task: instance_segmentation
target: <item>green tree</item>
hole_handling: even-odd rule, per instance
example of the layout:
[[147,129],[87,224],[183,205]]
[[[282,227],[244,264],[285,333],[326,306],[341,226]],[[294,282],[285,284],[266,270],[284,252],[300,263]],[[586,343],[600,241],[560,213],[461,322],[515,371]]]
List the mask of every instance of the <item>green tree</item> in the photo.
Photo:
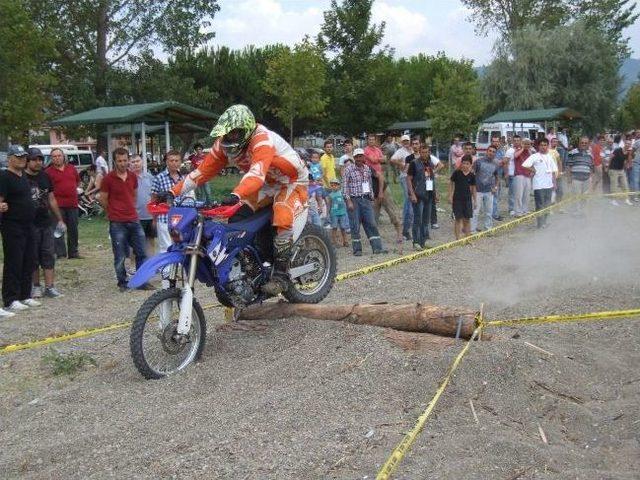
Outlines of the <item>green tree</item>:
[[48,106],[48,97],[47,92],[53,80],[46,67],[48,59],[53,52],[53,46],[43,30],[33,26],[21,0],[0,0],[0,37],[2,44],[0,51],[0,134],[10,136],[14,140],[25,141],[29,129],[39,125]]
[[629,89],[622,104],[619,109],[617,122],[619,128],[623,130],[640,129],[640,82],[637,82]]
[[434,99],[435,93],[435,80],[439,77],[443,78],[451,72],[457,66],[465,65],[471,68],[470,62],[461,62],[448,58],[442,52],[434,56],[429,56],[421,54],[407,58],[402,58],[397,61],[397,77],[400,82],[402,112],[398,120],[405,120],[409,121],[423,119],[426,109]]
[[450,138],[457,133],[469,133],[475,130],[484,108],[479,83],[471,62],[463,62],[435,78],[434,99],[426,110],[426,114],[431,120],[434,137],[441,140]]
[[325,118],[324,126],[329,129],[353,134],[362,132],[362,130],[375,131],[384,127],[398,118],[402,110],[399,80],[391,49],[387,46],[381,46],[385,24],[376,25],[371,23],[371,10],[372,0],[343,0],[339,5],[337,0],[332,0],[330,9],[324,12],[324,22],[319,33],[317,43],[331,59],[329,63],[329,76],[326,90],[329,103],[329,114]]
[[324,58],[321,51],[306,38],[302,43],[296,45],[293,50],[286,49],[282,51],[268,62],[266,77],[263,85],[266,92],[271,95],[274,101],[271,107],[277,117],[288,125],[290,134],[290,140],[293,145],[294,127],[294,120],[301,118],[315,118],[323,112],[326,104],[323,93],[325,82],[326,67]]
[[623,36],[623,31],[637,20],[636,2],[631,0],[461,0],[471,11],[471,17],[480,33],[486,33],[491,30],[496,30],[504,40],[508,40],[520,30],[528,26],[541,30],[551,29],[578,21],[584,21],[588,27],[598,29],[616,48],[618,57],[622,59],[629,56],[628,38]]
[[502,36],[507,38],[520,29],[528,25],[534,25],[544,28],[557,26],[568,19],[569,13],[562,0],[462,0],[463,4],[471,10],[471,20],[476,24],[478,33],[486,34],[488,31],[495,30]]
[[598,30],[587,27],[581,20],[570,25],[544,31],[531,27],[524,28],[515,34],[510,43],[502,43],[497,46],[496,57],[487,70],[483,80],[483,88],[489,111],[545,108],[560,106],[573,108],[583,115],[583,125],[588,131],[597,132],[606,125],[615,109],[616,98],[620,85],[615,47]]
[[214,36],[214,32],[206,31],[211,26],[209,21],[219,9],[216,0],[157,0],[152,2],[143,0],[27,0],[30,14],[35,25],[43,28],[47,27],[55,42],[57,53],[52,71],[58,79],[57,110],[62,111],[89,108],[112,103],[110,78],[112,79],[111,71],[119,65],[125,65],[132,55],[151,46],[161,46],[167,53],[180,49],[191,51]]

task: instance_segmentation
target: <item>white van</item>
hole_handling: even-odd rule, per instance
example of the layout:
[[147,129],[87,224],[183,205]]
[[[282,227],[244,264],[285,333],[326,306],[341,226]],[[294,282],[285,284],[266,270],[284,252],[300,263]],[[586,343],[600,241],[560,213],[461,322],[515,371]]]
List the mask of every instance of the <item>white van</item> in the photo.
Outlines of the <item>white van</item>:
[[44,166],[47,167],[50,163],[50,152],[55,148],[61,149],[65,155],[68,163],[75,166],[79,173],[82,180],[84,181],[87,174],[85,172],[94,162],[93,153],[89,150],[80,150],[77,146],[64,144],[58,145],[29,145],[29,148],[37,148],[41,150],[44,156]]
[[509,143],[514,135],[517,134],[524,138],[528,138],[533,141],[537,136],[538,132],[544,132],[543,126],[535,123],[515,123],[515,134],[514,131],[514,124],[510,122],[497,122],[495,123],[485,123],[481,124],[478,130],[476,138],[476,149],[479,156],[484,156],[487,149],[491,142],[491,138],[496,137],[505,138]]

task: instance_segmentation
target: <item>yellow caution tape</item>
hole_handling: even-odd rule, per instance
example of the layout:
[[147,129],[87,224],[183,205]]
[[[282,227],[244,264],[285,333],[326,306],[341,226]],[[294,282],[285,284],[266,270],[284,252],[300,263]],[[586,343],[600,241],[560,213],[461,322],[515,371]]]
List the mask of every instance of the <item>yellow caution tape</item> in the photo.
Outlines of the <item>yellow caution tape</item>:
[[467,353],[481,331],[483,327],[481,326],[475,329],[470,339],[466,343],[462,350],[457,355],[440,384],[435,394],[411,430],[405,435],[401,441],[395,448],[378,473],[376,479],[379,480],[385,480],[389,479],[405,456],[425,426],[426,422],[449,383],[454,373]]
[[[85,329],[70,333],[53,336],[29,342],[7,345],[0,349],[0,355],[7,354],[22,350],[30,349],[46,345],[82,338],[93,336],[103,333],[117,330],[129,327],[132,321],[124,321],[105,326]],[[219,306],[219,304],[211,304],[203,306],[203,310],[207,310]]]
[[21,350],[33,348],[41,346],[95,335],[106,332],[125,328],[131,325],[131,321],[128,321],[105,326],[81,330],[72,333],[49,337],[42,339],[30,342],[9,345],[5,346],[0,349],[0,355],[11,353]]
[[565,315],[555,315],[535,317],[529,317],[514,319],[489,321],[482,324],[482,326],[487,327],[513,326],[535,324],[553,323],[570,322],[595,321],[611,319],[616,319],[640,316],[640,309],[632,309],[628,310],[608,311],[603,311],[579,314]]

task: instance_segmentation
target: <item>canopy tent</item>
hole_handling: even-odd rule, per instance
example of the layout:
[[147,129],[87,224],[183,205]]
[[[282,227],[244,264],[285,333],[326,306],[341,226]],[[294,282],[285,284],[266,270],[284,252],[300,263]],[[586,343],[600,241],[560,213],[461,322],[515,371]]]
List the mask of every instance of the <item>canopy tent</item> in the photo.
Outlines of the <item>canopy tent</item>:
[[566,107],[560,107],[558,108],[529,110],[509,111],[498,112],[484,120],[483,123],[495,123],[500,122],[519,123],[542,122],[556,121],[560,120],[569,121],[583,117],[576,111]]
[[394,123],[387,127],[387,131],[393,131],[416,130],[430,130],[432,126],[431,120],[427,119],[426,120],[399,122]]
[[123,131],[123,125],[129,125],[128,131],[122,132],[131,134],[132,140],[132,145],[137,143],[135,140],[136,132],[139,128],[141,140],[141,150],[145,171],[147,167],[146,142],[146,135],[151,127],[155,132],[163,128],[165,139],[165,151],[170,150],[170,125],[173,125],[174,131],[208,131],[202,123],[210,123],[217,119],[217,115],[211,112],[174,101],[106,107],[102,107],[60,118],[49,123],[53,126],[89,125],[107,125],[107,139],[109,160],[112,158],[112,135],[117,133],[113,126],[117,126],[117,131]]

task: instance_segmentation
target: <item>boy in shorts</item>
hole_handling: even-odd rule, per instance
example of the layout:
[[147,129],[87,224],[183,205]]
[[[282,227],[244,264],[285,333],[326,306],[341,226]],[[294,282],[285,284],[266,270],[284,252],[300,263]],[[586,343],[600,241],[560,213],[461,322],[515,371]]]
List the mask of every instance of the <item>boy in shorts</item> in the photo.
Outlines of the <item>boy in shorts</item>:
[[[330,190],[326,198],[330,219],[332,231],[332,238],[335,245],[340,246],[349,246],[349,241],[348,234],[350,230],[350,226],[346,208],[346,204],[340,186],[340,180],[334,178],[330,180]],[[342,243],[339,238],[338,229],[341,233]]]
[[452,205],[452,209],[455,221],[454,228],[455,236],[457,240],[470,234],[470,219],[472,218],[476,200],[475,176],[471,170],[473,159],[471,155],[465,154],[461,160],[459,169],[455,170],[451,176],[449,187],[449,201]]

